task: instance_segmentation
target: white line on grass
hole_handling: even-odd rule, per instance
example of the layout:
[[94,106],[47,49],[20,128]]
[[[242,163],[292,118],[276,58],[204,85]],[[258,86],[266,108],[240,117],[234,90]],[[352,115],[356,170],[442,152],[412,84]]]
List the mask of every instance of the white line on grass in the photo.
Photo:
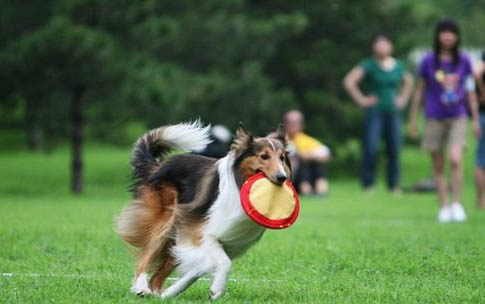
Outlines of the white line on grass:
[[[2,273],[2,277],[12,277],[16,276],[33,277],[47,277],[70,278],[85,278],[87,279],[92,278],[109,277],[113,277],[116,275],[94,275],[72,274],[50,274],[28,273]],[[230,278],[229,281],[238,282],[267,282],[271,283],[278,282],[285,282],[285,280],[278,280],[258,279],[238,278],[240,279],[234,278]],[[170,277],[166,279],[173,281],[179,278]],[[198,280],[208,281],[208,278],[202,278]]]

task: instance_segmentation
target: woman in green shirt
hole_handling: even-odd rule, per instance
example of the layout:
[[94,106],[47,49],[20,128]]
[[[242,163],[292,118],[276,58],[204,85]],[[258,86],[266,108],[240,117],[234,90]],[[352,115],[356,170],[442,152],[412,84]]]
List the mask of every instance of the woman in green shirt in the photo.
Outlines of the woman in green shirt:
[[399,191],[399,179],[400,175],[399,156],[401,141],[401,123],[400,112],[406,105],[412,90],[413,80],[411,74],[407,72],[403,63],[392,56],[393,45],[389,37],[380,33],[373,38],[372,43],[373,56],[363,60],[348,73],[343,81],[345,89],[359,106],[365,109],[365,118],[363,132],[362,150],[363,158],[361,178],[364,189],[371,190],[375,181],[378,145],[382,136],[386,146],[388,162],[387,171],[387,185],[391,191]]

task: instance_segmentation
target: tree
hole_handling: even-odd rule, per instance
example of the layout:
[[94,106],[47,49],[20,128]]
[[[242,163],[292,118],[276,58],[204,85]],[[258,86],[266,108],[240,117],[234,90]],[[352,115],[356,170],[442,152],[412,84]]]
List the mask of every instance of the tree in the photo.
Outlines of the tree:
[[[277,42],[296,33],[305,26],[304,17],[299,14],[281,14],[268,18],[253,17],[248,13],[249,7],[243,2],[210,1],[201,5],[196,1],[128,3],[124,1],[73,0],[69,1],[51,1],[43,20],[27,27],[14,38],[5,33],[7,43],[0,50],[2,61],[6,63],[5,75],[13,83],[6,95],[23,97],[28,106],[25,117],[40,117],[39,122],[44,130],[52,130],[48,136],[70,137],[71,146],[72,192],[82,193],[82,150],[86,121],[105,126],[121,119],[144,119],[151,126],[202,116],[203,120],[235,125],[238,120],[250,121],[256,132],[264,133],[272,126],[286,106],[292,102],[292,94],[287,90],[274,90],[271,80],[266,77],[261,68],[272,53]],[[10,19],[15,19],[18,7],[14,2],[10,8]],[[28,19],[17,15],[19,24],[28,24]],[[45,118],[41,113],[55,113],[54,117]],[[35,2],[30,10],[39,5]],[[193,56],[196,49],[199,56]]]

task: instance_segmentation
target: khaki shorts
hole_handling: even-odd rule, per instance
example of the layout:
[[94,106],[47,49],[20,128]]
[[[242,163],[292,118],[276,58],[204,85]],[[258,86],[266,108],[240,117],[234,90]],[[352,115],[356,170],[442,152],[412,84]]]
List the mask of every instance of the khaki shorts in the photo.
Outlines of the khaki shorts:
[[466,117],[458,117],[460,118],[441,119],[443,120],[430,119],[426,120],[426,124],[425,133],[422,142],[422,148],[429,152],[435,152],[444,151],[446,144],[463,147],[466,145],[467,119]]

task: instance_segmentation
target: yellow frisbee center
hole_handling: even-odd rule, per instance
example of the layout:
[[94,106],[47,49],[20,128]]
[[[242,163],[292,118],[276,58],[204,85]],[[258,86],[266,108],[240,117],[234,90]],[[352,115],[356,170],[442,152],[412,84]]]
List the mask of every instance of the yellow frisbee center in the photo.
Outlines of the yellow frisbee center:
[[285,219],[291,216],[295,209],[296,202],[293,195],[293,190],[285,183],[281,186],[274,185],[268,178],[261,178],[254,182],[251,188],[249,196],[249,200],[253,206],[259,213],[272,220],[276,220]]

